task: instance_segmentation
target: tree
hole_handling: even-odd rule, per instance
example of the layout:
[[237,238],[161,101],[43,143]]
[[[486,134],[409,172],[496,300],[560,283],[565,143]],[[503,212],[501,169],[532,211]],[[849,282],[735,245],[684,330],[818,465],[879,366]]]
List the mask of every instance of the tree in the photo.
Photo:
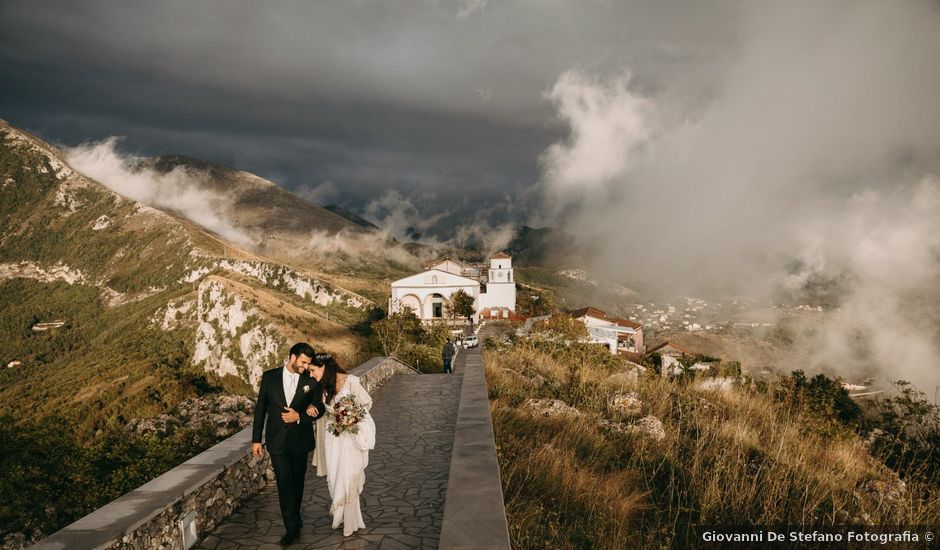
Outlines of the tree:
[[366,317],[350,327],[351,330],[359,335],[367,337],[372,336],[374,328],[374,324],[386,317],[385,311],[378,307],[374,307],[369,310]]
[[462,289],[459,289],[451,295],[447,303],[447,308],[452,318],[461,317],[470,321],[473,316],[476,312],[475,307],[475,299]]
[[570,342],[577,342],[586,339],[588,335],[587,327],[584,323],[564,314],[555,314],[547,319],[535,322],[532,328],[532,333],[548,339]]
[[423,332],[420,320],[411,308],[404,308],[400,311],[385,318],[374,322],[372,326],[374,337],[384,356],[397,356],[404,345],[410,341],[415,341]]

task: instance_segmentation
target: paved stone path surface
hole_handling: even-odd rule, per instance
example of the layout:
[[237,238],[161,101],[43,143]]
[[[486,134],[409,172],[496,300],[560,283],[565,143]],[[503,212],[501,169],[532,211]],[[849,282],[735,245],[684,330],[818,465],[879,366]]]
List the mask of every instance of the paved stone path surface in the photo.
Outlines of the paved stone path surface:
[[[303,513],[304,526],[299,541],[289,547],[293,549],[370,549],[389,550],[419,548],[437,548],[440,536],[464,363],[466,356],[480,352],[468,349],[459,354],[454,365],[455,374],[395,375],[375,391],[373,413],[377,430],[377,446],[371,453],[362,499],[365,528],[348,537],[343,537],[341,528],[333,531],[328,511],[329,499],[326,478],[317,478],[313,466],[308,467]],[[284,531],[279,509],[276,488],[272,485],[249,501],[226,522],[206,537],[196,548],[216,550],[230,549],[245,550],[281,548],[278,542]]]

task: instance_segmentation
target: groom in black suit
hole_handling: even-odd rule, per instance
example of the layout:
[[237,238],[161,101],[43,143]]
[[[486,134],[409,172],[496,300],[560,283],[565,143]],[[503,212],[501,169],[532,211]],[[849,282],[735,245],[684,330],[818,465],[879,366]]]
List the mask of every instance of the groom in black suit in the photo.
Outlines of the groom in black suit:
[[[262,435],[266,429],[265,445],[270,454],[276,480],[282,517],[287,532],[280,542],[285,547],[298,539],[302,523],[300,511],[309,452],[314,449],[315,443],[312,423],[325,412],[322,396],[322,386],[306,372],[316,351],[307,343],[297,343],[290,349],[289,356],[282,367],[269,370],[262,375],[253,424],[252,453],[259,458],[263,454]],[[318,414],[312,417],[305,412],[312,404]]]

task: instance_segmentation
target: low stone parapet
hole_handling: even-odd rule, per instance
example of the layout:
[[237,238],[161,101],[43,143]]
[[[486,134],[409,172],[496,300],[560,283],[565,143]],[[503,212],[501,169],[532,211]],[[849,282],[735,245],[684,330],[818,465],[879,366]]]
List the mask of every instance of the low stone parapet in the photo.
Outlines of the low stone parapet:
[[[168,550],[184,549],[183,529],[195,529],[193,535],[212,529],[231,514],[243,501],[263,489],[267,485],[266,473],[270,462],[268,456],[257,458],[250,454],[251,428],[246,428],[133,491],[122,496],[32,546],[33,549],[141,549],[164,548]],[[193,527],[180,524],[188,515],[192,519]]]
[[379,356],[373,358],[359,366],[349,372],[359,377],[362,384],[366,391],[370,393],[390,377],[397,374],[421,374],[417,370],[396,358],[392,357],[383,357]]
[[465,356],[463,376],[445,503],[439,549],[444,550],[510,550],[510,542],[494,434],[482,357],[477,349]]

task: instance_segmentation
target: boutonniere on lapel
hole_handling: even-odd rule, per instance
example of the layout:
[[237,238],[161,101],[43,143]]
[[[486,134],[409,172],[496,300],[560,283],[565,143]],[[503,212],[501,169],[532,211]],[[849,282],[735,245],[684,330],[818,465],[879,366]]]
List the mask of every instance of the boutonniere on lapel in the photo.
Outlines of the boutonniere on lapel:
[[302,388],[304,393],[308,393],[310,389],[310,386],[308,385],[306,385]]

